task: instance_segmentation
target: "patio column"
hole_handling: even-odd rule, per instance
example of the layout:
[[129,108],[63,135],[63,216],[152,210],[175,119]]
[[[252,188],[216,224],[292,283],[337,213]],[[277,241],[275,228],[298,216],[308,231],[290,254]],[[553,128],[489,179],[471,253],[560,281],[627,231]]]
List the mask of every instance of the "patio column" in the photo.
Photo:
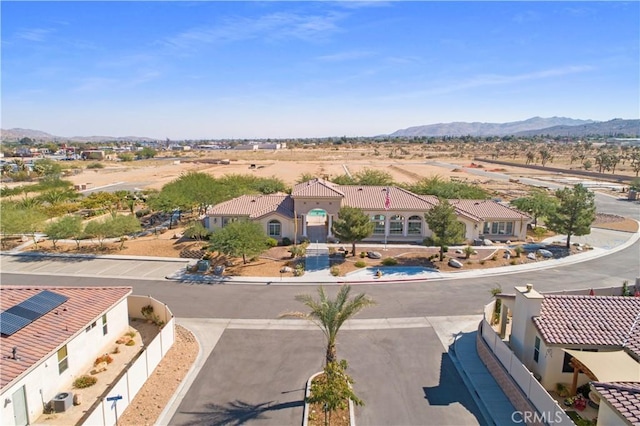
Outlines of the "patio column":
[[332,230],[333,215],[332,214],[328,214],[328,228],[327,237],[329,238],[333,237]]
[[306,215],[301,215],[301,219],[303,224],[303,232],[302,236],[305,237],[307,237],[307,224]]
[[508,310],[507,306],[503,303],[501,303],[500,322],[500,332],[499,334],[501,339],[504,339],[506,334],[507,323],[508,317]]
[[[573,377],[571,389],[570,396],[575,396],[577,392],[577,387],[578,375],[580,370],[579,369],[575,364],[574,366]],[[572,364],[573,362],[575,360],[572,360]]]

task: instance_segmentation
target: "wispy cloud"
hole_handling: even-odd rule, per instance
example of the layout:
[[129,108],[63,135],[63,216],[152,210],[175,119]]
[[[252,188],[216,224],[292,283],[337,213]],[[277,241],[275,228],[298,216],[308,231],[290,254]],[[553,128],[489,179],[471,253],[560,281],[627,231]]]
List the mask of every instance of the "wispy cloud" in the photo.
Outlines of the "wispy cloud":
[[112,77],[88,77],[81,79],[79,84],[72,90],[76,92],[112,92],[120,90],[128,90],[155,80],[156,80],[163,75],[157,71],[140,71],[136,74],[122,78]]
[[52,33],[52,30],[43,28],[34,28],[30,29],[25,29],[20,31],[16,33],[16,38],[36,42],[41,42],[46,41],[48,35]]
[[462,81],[429,89],[409,92],[403,94],[386,97],[384,99],[415,98],[432,95],[438,95],[456,92],[464,90],[492,86],[500,86],[529,81],[540,80],[555,77],[559,77],[591,71],[593,66],[568,66],[564,67],[544,70],[528,73],[511,75],[489,74],[478,75]]
[[270,14],[255,18],[239,17],[227,18],[218,25],[207,27],[201,27],[190,29],[175,36],[164,39],[163,44],[170,47],[185,49],[193,48],[203,44],[224,43],[246,40],[259,39],[277,39],[292,38],[310,41],[317,40],[340,31],[337,22],[345,16],[340,13],[331,12],[321,15],[306,15],[282,12]]
[[351,51],[340,52],[333,54],[320,56],[316,58],[318,61],[327,62],[339,62],[355,60],[370,57],[375,55],[375,53],[370,51],[364,51],[355,50]]

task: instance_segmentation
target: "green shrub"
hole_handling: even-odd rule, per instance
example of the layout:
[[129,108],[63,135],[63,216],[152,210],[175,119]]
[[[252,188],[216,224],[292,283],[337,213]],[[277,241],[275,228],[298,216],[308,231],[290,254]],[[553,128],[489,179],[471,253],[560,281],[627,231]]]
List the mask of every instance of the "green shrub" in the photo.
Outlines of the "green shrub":
[[128,341],[124,344],[127,346],[134,346],[135,344],[135,339],[134,341],[133,339]]
[[276,239],[272,238],[268,238],[267,241],[267,246],[273,248],[271,247],[276,247],[278,245],[278,241]]
[[362,261],[357,261],[356,263],[355,261],[355,266],[359,268],[362,268],[366,266],[366,262]]
[[105,167],[104,164],[98,162],[94,162],[89,164],[85,167],[88,169],[101,169]]
[[398,263],[397,259],[389,257],[382,260],[382,265],[387,266],[394,266],[398,264]]
[[511,259],[510,261],[510,265],[516,265],[517,263],[518,262],[514,259]]
[[366,256],[366,252],[360,252],[359,256],[361,257],[359,258],[365,258]]
[[330,272],[332,276],[338,276],[340,275],[340,271],[338,267],[337,266],[333,266],[330,268]]
[[140,218],[150,213],[150,209],[142,209],[137,211],[136,210],[135,214],[137,218]]
[[492,261],[496,261],[497,259],[497,255],[494,254],[491,258]]
[[426,237],[425,239],[424,237],[423,243],[425,246],[432,247],[436,245],[434,239],[431,237]]
[[282,245],[285,246],[290,246],[292,243],[291,239],[287,237],[283,237],[282,240]]
[[525,251],[523,247],[519,245],[515,247],[514,250],[516,257],[521,257],[519,256],[525,252]]
[[86,388],[92,386],[97,382],[97,378],[93,376],[85,375],[79,377],[73,382],[73,386],[78,389]]

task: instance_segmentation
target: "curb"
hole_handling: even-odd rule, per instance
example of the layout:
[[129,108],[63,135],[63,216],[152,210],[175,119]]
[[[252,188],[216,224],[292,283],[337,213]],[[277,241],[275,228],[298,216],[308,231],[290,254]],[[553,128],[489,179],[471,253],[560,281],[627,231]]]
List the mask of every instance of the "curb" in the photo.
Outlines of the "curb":
[[[308,426],[308,421],[309,409],[310,407],[306,400],[310,393],[311,384],[314,378],[325,372],[323,371],[316,373],[309,378],[306,385],[305,390],[305,402],[303,412],[303,419],[302,426]],[[356,426],[354,408],[353,401],[349,400],[350,426]]]

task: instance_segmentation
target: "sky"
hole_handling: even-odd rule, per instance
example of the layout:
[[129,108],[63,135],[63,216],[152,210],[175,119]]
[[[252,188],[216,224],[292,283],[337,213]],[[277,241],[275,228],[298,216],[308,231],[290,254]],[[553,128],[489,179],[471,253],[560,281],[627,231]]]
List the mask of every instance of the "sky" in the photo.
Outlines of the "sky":
[[412,126],[461,121],[499,123],[554,116],[605,121],[615,118],[640,119],[640,2],[536,2],[308,1],[186,1],[140,2],[118,1],[13,2],[1,1],[1,128],[23,128],[43,131],[58,136],[134,136],[176,140],[379,136]]

